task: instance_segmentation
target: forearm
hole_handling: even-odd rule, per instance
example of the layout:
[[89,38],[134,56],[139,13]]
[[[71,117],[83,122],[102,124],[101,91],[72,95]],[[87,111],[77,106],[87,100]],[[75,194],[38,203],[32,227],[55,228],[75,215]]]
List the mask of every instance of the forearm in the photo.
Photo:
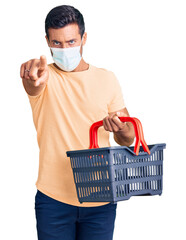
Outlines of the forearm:
[[134,128],[132,123],[127,122],[124,126],[123,129],[116,132],[114,132],[114,139],[119,145],[124,146],[129,146],[133,143],[135,136]]

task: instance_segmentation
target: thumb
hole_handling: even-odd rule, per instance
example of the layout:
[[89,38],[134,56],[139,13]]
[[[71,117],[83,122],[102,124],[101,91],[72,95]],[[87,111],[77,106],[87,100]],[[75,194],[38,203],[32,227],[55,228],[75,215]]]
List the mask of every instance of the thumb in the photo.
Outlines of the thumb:
[[[128,115],[126,113],[119,111],[117,112],[116,113],[117,117],[128,117]],[[124,124],[125,126],[127,122],[124,122]],[[119,120],[121,121],[120,118]]]
[[126,117],[126,114],[122,112],[119,111],[116,113],[118,117]]

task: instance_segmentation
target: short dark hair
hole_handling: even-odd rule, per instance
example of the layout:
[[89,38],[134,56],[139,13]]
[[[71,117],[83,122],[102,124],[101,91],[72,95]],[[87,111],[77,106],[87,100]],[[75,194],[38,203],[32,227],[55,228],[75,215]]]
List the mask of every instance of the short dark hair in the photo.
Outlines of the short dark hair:
[[58,29],[63,27],[69,24],[73,23],[77,23],[77,24],[79,28],[79,32],[82,38],[83,35],[85,31],[85,27],[83,15],[81,14],[79,10],[78,10],[72,6],[68,5],[61,5],[52,9],[47,15],[45,21],[45,31],[48,39],[49,39],[49,35],[48,30],[50,28]]

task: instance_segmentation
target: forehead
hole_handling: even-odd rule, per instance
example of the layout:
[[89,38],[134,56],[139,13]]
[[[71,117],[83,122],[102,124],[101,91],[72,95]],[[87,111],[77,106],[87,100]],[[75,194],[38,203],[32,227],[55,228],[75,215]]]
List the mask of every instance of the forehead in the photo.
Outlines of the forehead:
[[74,38],[78,38],[81,37],[79,31],[79,26],[75,23],[71,23],[73,24],[69,24],[64,27],[58,29],[50,28],[48,29],[49,37],[51,41],[55,39],[55,40],[64,41],[69,40]]

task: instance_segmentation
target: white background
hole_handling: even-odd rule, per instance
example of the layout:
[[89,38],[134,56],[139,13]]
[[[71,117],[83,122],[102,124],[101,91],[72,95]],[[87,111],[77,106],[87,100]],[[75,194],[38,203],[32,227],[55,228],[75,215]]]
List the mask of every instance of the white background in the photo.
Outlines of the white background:
[[[44,24],[46,15],[53,7],[64,4],[72,5],[80,10],[84,17],[86,29],[88,36],[87,43],[84,49],[84,58],[88,63],[111,70],[116,74],[121,85],[125,102],[131,116],[139,118],[142,123],[147,144],[166,143],[167,147],[164,151],[164,187],[162,196],[146,197],[132,197],[129,201],[118,202],[117,215],[115,225],[114,240],[133,239],[186,239],[185,226],[186,177],[185,179],[186,167],[185,139],[186,129],[185,124],[186,120],[185,107],[186,102],[184,82],[186,78],[186,33],[185,29],[186,21],[186,6],[185,1],[177,0],[145,0],[133,0],[129,1],[121,0],[110,1],[106,0],[52,1],[24,1],[18,0],[1,2],[0,28],[1,54],[0,134],[1,139],[0,152],[1,167],[0,182],[1,197],[0,202],[1,224],[0,239],[37,240],[35,221],[34,201],[36,190],[35,183],[37,179],[39,155],[35,130],[32,118],[31,108],[19,74],[21,64],[32,58],[39,58],[42,54],[46,55],[48,63],[53,62],[45,39]],[[111,135],[111,145],[117,145],[113,140]]]

